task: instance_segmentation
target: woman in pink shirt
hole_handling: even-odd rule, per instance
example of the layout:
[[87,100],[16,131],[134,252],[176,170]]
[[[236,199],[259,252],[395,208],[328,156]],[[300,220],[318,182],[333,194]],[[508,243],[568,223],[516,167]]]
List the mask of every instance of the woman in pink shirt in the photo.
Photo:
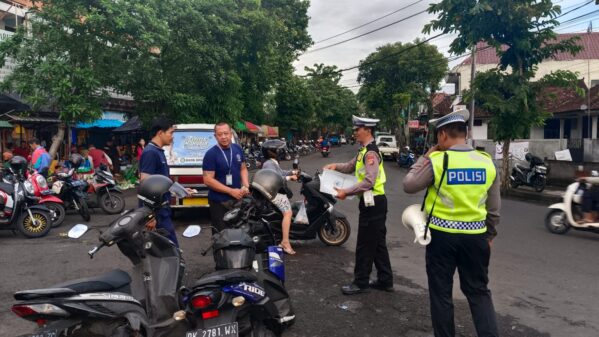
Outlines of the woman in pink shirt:
[[137,161],[139,162],[142,153],[145,147],[145,140],[142,138],[141,138],[138,143],[137,146],[137,153],[136,158],[137,156]]

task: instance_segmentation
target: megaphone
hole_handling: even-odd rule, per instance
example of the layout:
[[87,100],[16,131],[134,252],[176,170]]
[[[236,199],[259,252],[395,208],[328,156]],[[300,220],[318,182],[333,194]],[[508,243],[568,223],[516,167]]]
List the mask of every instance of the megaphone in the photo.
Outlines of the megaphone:
[[[418,242],[420,244],[424,246],[429,244],[431,241],[431,234],[430,230],[426,227],[427,217],[426,213],[421,211],[421,205],[417,204],[408,206],[403,212],[402,215],[402,222],[405,227],[413,231],[415,236],[414,243]],[[425,240],[425,231],[428,231],[427,235]]]

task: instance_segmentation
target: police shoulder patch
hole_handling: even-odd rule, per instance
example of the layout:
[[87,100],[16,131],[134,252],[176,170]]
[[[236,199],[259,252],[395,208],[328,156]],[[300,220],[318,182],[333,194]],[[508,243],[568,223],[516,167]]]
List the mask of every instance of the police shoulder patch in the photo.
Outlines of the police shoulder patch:
[[369,165],[374,165],[375,161],[375,154],[371,152],[369,152],[366,156],[366,164]]

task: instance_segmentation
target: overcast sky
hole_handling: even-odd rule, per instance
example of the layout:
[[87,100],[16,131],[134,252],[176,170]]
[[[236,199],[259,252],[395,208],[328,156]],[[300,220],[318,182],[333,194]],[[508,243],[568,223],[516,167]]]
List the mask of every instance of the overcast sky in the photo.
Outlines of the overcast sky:
[[[335,65],[342,69],[354,66],[380,46],[390,43],[399,42],[411,42],[417,37],[428,38],[421,33],[423,26],[431,20],[432,16],[427,13],[421,14],[376,32],[330,48],[317,51],[312,51],[359,35],[425,10],[433,0],[424,0],[383,19],[338,37],[325,41],[320,41],[335,35],[351,29],[388,14],[416,2],[418,0],[311,0],[311,6],[308,12],[310,19],[308,30],[315,44],[294,63],[297,74],[304,74],[304,66],[311,66],[316,63],[323,63],[327,65]],[[558,28],[558,33],[586,31],[592,19],[594,31],[599,31],[599,14],[595,13]],[[561,18],[561,22],[599,9],[594,2]],[[590,0],[555,0],[554,3],[562,6],[563,13],[585,3]],[[358,72],[354,71],[345,72],[341,83],[357,91],[356,77]],[[447,50],[452,37],[444,36],[432,41],[442,53],[449,56]],[[450,62],[450,68],[461,61]]]

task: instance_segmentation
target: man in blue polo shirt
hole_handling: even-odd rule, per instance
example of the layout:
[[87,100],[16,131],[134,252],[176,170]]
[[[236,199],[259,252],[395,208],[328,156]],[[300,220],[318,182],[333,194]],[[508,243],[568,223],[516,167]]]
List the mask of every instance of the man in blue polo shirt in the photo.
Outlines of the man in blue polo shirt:
[[[174,130],[173,123],[165,119],[160,118],[154,121],[150,131],[152,136],[151,142],[145,147],[140,158],[139,165],[139,169],[142,181],[150,175],[163,175],[169,178],[169,167],[164,152],[163,147],[172,144],[173,140],[173,132]],[[170,207],[162,207],[159,211],[156,217],[156,227],[165,229],[169,233],[168,238],[178,246],[178,242],[173,224],[171,220],[171,211]],[[169,201],[170,195],[166,194],[165,201]]]
[[219,231],[225,228],[223,217],[226,212],[231,208],[233,201],[238,200],[242,198],[249,193],[249,177],[242,148],[236,144],[232,144],[232,131],[230,126],[226,123],[219,123],[215,125],[214,132],[217,144],[207,151],[203,159],[203,172],[204,182],[209,189],[208,197],[212,224]]

